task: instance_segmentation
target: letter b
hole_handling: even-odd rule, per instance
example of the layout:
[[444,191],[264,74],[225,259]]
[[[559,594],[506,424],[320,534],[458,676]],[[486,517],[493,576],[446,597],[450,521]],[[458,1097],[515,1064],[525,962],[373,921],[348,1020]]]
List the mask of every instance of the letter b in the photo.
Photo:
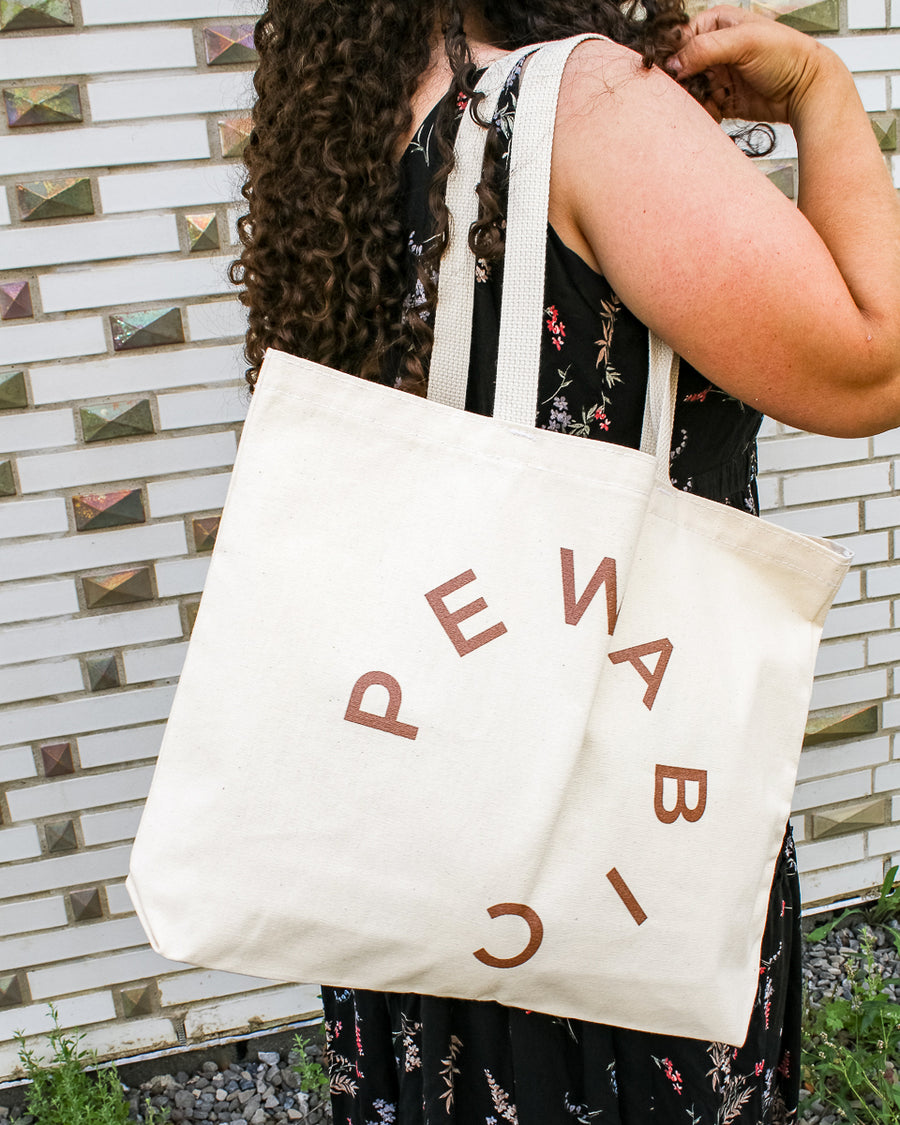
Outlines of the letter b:
[[[657,765],[654,806],[657,818],[664,824],[672,824],[681,816],[690,823],[698,822],[705,813],[707,798],[707,771],[668,766]],[[664,801],[664,783],[666,779],[674,780],[677,784],[677,795],[674,807],[667,810]],[[690,807],[687,802],[686,787],[688,782],[696,783],[698,787],[698,795],[696,804]]]

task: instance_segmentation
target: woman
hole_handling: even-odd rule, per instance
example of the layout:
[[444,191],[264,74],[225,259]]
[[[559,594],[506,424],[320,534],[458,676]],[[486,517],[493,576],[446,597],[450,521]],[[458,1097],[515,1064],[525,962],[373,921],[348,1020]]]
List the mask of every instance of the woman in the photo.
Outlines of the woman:
[[[436,277],[448,227],[443,200],[456,122],[475,103],[478,69],[520,44],[593,30],[610,38],[580,45],[566,68],[554,140],[543,348],[537,424],[581,436],[637,446],[646,384],[647,326],[683,355],[670,472],[678,486],[756,512],[754,439],[762,411],[797,427],[840,436],[872,434],[900,421],[900,207],[851,77],[831,50],[790,29],[731,8],[715,9],[688,23],[679,0],[646,0],[640,12],[596,0],[273,0],[257,31],[260,58],[241,259],[234,271],[251,314],[247,346],[251,384],[268,345],[422,394],[427,382]],[[650,1035],[473,1002],[323,989],[336,1122],[360,1125],[376,1122],[541,1125],[574,1122],[755,1124],[795,1120],[799,1082],[799,898],[789,832],[773,878],[756,1005],[741,1048]],[[502,282],[506,159],[514,139],[518,70],[504,91],[491,127],[480,220],[471,233],[477,281],[467,408],[490,414]],[[791,123],[797,137],[801,178],[799,210],[784,198],[719,129],[721,116]]]

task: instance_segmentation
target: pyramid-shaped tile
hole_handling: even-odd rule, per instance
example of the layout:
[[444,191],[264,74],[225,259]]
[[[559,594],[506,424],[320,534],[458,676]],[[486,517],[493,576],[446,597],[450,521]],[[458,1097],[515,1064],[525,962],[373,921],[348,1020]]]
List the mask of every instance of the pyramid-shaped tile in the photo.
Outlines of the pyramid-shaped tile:
[[48,777],[56,777],[74,773],[73,755],[70,742],[43,745],[40,749],[44,775]]
[[16,185],[19,214],[23,221],[33,221],[64,217],[90,215],[95,213],[90,180],[82,176],[60,180],[43,180]]
[[74,84],[59,84],[16,87],[3,89],[7,119],[10,127],[18,127],[81,122],[83,118],[79,87]]
[[132,1018],[140,1016],[146,1016],[152,1014],[156,1006],[156,999],[157,991],[155,985],[150,984],[121,990],[122,1011],[125,1018]]
[[789,198],[793,199],[795,194],[794,179],[794,175],[792,167],[788,166],[774,169],[767,173],[767,178],[785,195]]
[[190,602],[185,607],[185,616],[187,628],[187,635],[190,636],[193,630],[195,624],[200,603],[198,602]]
[[103,907],[99,887],[92,887],[71,892],[69,898],[73,918],[75,922],[85,921],[99,918],[103,916]]
[[254,46],[254,24],[235,25],[208,27],[204,29],[204,37],[207,63],[211,65],[222,65],[252,62],[257,61],[257,53]]
[[140,488],[101,494],[87,494],[72,496],[77,531],[91,530],[145,523],[146,517]]
[[897,119],[893,117],[873,117],[871,121],[877,140],[882,151],[894,151],[897,147]]
[[0,410],[19,409],[28,407],[28,399],[24,373],[19,371],[0,374]]
[[880,798],[814,813],[812,817],[812,834],[815,839],[831,838],[855,831],[880,827],[890,822],[888,798]]
[[12,468],[12,464],[10,460],[4,460],[0,462],[0,497],[5,497],[12,496],[16,494],[15,482]]
[[29,318],[34,315],[29,281],[16,280],[0,283],[0,320],[8,320]]
[[149,567],[141,567],[98,577],[86,577],[82,579],[86,605],[89,609],[128,604],[150,600],[154,597]]
[[48,853],[56,853],[75,850],[78,846],[74,820],[69,819],[47,823],[45,828]]
[[145,399],[135,399],[80,408],[82,430],[85,442],[92,442],[155,433],[149,400]]
[[191,252],[205,251],[218,249],[220,244],[217,214],[213,212],[211,213],[185,216],[190,249]]
[[836,708],[809,717],[806,726],[803,746],[809,746],[830,741],[848,738],[877,731],[878,727],[878,713],[875,705],[854,709],[850,707]]
[[120,351],[160,346],[184,342],[184,333],[180,308],[167,309],[120,314],[110,317],[114,350]]
[[74,22],[71,0],[0,0],[0,30],[12,30],[66,26],[73,26]]
[[777,21],[804,32],[815,34],[839,30],[839,0],[817,0],[817,2],[803,6],[777,16]]
[[89,689],[93,692],[105,691],[120,686],[119,673],[115,655],[108,654],[101,656],[94,656],[86,658],[86,666],[88,675]]
[[15,974],[0,977],[0,1007],[5,1008],[21,1005],[23,1002],[23,997],[20,978]]
[[252,128],[252,121],[250,117],[235,117],[220,120],[218,124],[222,153],[223,157],[240,157],[248,141]]
[[212,550],[215,544],[221,516],[193,519],[193,533],[196,550],[200,552]]

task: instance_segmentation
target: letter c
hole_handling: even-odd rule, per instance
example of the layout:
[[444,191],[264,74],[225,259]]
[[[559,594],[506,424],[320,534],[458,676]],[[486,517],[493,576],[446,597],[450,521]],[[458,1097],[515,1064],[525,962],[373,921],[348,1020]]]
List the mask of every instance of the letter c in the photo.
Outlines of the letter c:
[[472,955],[482,963],[493,968],[509,969],[518,967],[524,964],[534,956],[540,947],[543,939],[543,924],[537,913],[527,905],[511,903],[503,903],[489,907],[487,912],[492,919],[507,915],[514,915],[523,918],[529,926],[530,936],[529,942],[521,954],[510,958],[498,958],[490,954],[482,947]]

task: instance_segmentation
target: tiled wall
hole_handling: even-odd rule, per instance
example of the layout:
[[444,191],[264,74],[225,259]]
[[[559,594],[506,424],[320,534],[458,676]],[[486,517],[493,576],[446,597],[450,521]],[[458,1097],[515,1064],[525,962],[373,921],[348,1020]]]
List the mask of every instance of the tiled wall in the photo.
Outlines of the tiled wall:
[[[47,1000],[56,1002],[63,1026],[81,1026],[100,1055],[120,1056],[284,1022],[317,1009],[316,988],[280,985],[170,964],[148,949],[123,886],[128,853],[199,598],[245,405],[240,389],[242,315],[223,273],[232,256],[252,63],[248,38],[257,0],[0,0],[0,357],[0,1076],[13,1072],[15,1028],[36,1036],[48,1028]],[[837,536],[857,550],[858,562],[828,623],[813,706],[831,710],[812,727],[796,798],[807,894],[812,902],[853,895],[880,881],[884,862],[900,845],[900,761],[892,758],[900,701],[894,699],[892,662],[900,647],[900,553],[894,555],[900,500],[892,491],[900,460],[897,435],[841,443],[771,427],[762,443],[762,491],[774,519],[812,533]],[[900,187],[900,159],[894,154],[900,98],[900,2],[824,0],[790,17],[811,32],[823,31],[852,67]],[[784,135],[778,153],[764,168],[789,193],[795,188],[790,136]],[[251,876],[232,855],[236,882]]]

